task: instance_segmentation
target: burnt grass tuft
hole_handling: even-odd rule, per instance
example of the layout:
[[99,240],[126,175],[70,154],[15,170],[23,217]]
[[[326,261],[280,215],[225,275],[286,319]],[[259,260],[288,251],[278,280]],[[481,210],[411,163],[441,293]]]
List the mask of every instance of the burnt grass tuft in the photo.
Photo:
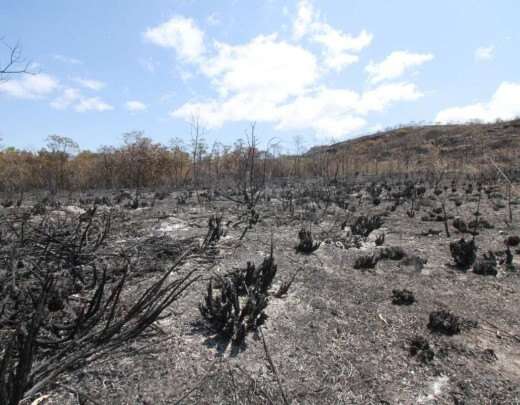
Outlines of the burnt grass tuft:
[[430,313],[429,318],[428,328],[434,333],[442,334],[451,336],[460,333],[461,329],[461,322],[459,318],[455,315],[445,310],[441,310]]
[[202,316],[216,334],[218,338],[224,341],[225,346],[230,343],[235,351],[245,346],[247,335],[252,332],[256,332],[265,322],[267,318],[265,311],[269,301],[269,289],[278,270],[271,253],[257,268],[254,263],[248,262],[245,269],[240,270],[223,277],[218,278],[218,292],[215,292],[214,281],[210,280],[207,286],[207,290],[204,302],[199,304],[199,309]]
[[449,246],[451,255],[454,261],[456,266],[461,269],[466,270],[472,266],[476,259],[477,246],[474,239],[467,241],[463,238],[458,241],[451,242]]
[[427,363],[431,362],[434,358],[435,354],[429,343],[427,339],[421,336],[413,336],[409,341],[409,352],[412,357],[416,357],[419,361],[423,363]]
[[411,305],[416,302],[415,301],[415,297],[412,291],[410,291],[406,289],[398,290],[400,289],[396,289],[392,290],[392,304],[397,305],[407,305],[405,306]]
[[357,217],[351,227],[352,234],[364,237],[368,237],[371,232],[379,228],[383,225],[383,221],[382,217],[377,215],[373,216],[366,216],[362,215],[362,216]]
[[317,250],[320,246],[321,242],[314,242],[311,231],[305,229],[301,229],[298,234],[299,243],[295,248],[297,252],[304,254],[310,254]]

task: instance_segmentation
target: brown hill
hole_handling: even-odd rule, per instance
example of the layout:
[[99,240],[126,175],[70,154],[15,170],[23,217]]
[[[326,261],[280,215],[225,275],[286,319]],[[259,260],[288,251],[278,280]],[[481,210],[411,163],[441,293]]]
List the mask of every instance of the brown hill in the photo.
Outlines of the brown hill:
[[327,154],[331,159],[346,160],[352,162],[372,162],[376,161],[380,164],[415,164],[421,166],[428,164],[439,157],[451,167],[457,167],[462,164],[478,164],[484,158],[489,161],[488,157],[502,164],[509,165],[520,159],[520,119],[510,121],[485,124],[433,125],[405,127],[390,130],[326,146],[319,146],[311,149],[306,153],[307,157],[313,158]]

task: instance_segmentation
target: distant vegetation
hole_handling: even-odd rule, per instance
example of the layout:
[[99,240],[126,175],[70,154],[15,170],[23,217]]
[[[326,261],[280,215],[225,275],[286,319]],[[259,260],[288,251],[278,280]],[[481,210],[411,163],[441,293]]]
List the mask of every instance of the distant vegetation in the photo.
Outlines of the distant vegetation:
[[281,155],[275,143],[262,150],[252,128],[246,140],[241,139],[229,147],[216,142],[209,146],[201,135],[199,127],[195,127],[188,146],[174,139],[169,146],[156,143],[141,132],[126,133],[124,143],[121,147],[105,146],[95,151],[81,150],[74,140],[67,137],[54,135],[47,137],[47,146],[36,152],[7,148],[0,152],[0,190],[9,193],[22,193],[33,189],[46,190],[53,194],[57,192],[93,189],[169,187],[193,186],[213,188],[241,178],[248,161],[255,160],[259,166],[253,176],[264,180],[295,178],[322,178],[331,180],[354,175],[375,175],[448,172],[473,174],[487,171],[496,174],[496,164],[510,176],[520,157],[520,120],[490,124],[478,124],[406,127],[327,146],[316,147],[305,153]]

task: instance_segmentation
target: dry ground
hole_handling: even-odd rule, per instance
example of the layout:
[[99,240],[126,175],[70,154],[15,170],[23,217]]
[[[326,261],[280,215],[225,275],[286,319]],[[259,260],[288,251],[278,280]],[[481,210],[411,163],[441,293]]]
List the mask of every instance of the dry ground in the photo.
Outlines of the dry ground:
[[[151,208],[125,211],[110,242],[114,246],[138,242],[144,249],[150,236],[158,237],[155,248],[161,250],[161,241],[204,237],[209,216],[214,213],[224,215],[225,235],[218,244],[218,255],[213,264],[194,259],[184,264],[184,269],[198,267],[205,276],[188,291],[149,335],[129,344],[108,359],[61,378],[58,385],[42,395],[40,404],[89,404],[88,396],[100,404],[237,404],[284,403],[305,404],[520,404],[520,319],[519,314],[520,272],[509,272],[500,268],[497,276],[483,276],[455,269],[450,255],[449,242],[463,236],[451,227],[451,239],[445,236],[442,222],[423,222],[420,217],[431,208],[424,205],[413,219],[406,215],[407,202],[390,212],[391,201],[384,200],[376,208],[365,198],[353,199],[357,211],[350,216],[386,213],[383,227],[373,233],[361,247],[345,249],[340,243],[346,236],[340,225],[350,214],[333,204],[326,209],[299,205],[293,216],[282,210],[280,201],[276,197],[258,207],[261,220],[239,241],[244,225],[233,227],[241,208],[223,198],[200,206],[193,197],[187,205],[177,206],[174,193]],[[223,347],[202,322],[198,307],[203,298],[211,274],[243,267],[247,261],[260,262],[269,252],[272,239],[278,271],[273,289],[299,271],[288,295],[282,298],[271,297],[267,312],[269,318],[262,329],[268,351],[277,369],[270,367],[261,337],[248,336],[247,349],[235,356]],[[506,225],[506,209],[493,210],[490,199],[482,199],[482,216],[495,228],[482,230],[476,239],[480,254],[489,250],[503,250],[505,236],[519,233],[520,205],[513,206],[514,225]],[[402,261],[381,260],[373,270],[353,269],[354,258],[375,250],[374,235],[381,232],[386,234],[384,246],[401,246],[409,256],[416,255],[428,260],[422,269]],[[429,313],[441,309],[447,309],[464,320],[478,322],[455,336],[435,335],[427,328]],[[295,252],[298,230],[303,226],[311,226],[314,237],[322,241],[320,248],[310,256]],[[436,355],[430,363],[424,363],[409,353],[409,339],[418,335],[427,339]],[[392,290],[404,288],[413,292],[417,302],[409,306],[392,305]],[[460,192],[465,203],[457,210],[461,217],[471,221],[476,199]],[[448,202],[449,214],[458,215],[453,202]],[[436,206],[428,191],[423,202]],[[438,235],[422,236],[429,229],[441,231]],[[520,268],[519,256],[515,254],[515,265]],[[161,259],[164,266],[172,259]],[[143,271],[143,280],[150,276]]]

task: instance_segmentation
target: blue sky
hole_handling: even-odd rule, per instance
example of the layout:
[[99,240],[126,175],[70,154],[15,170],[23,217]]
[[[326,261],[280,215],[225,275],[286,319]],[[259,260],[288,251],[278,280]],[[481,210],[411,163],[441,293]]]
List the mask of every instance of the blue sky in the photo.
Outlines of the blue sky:
[[[47,1],[5,0],[0,11],[0,34],[10,45],[19,41],[38,75],[13,77],[0,85],[0,133],[3,145],[36,149],[44,145],[44,138],[51,134],[70,136],[84,148],[121,144],[123,132],[142,130],[155,140],[165,143],[176,136],[189,140],[189,122],[196,116],[206,129],[206,141],[230,144],[243,135],[251,121],[257,121],[257,133],[264,142],[274,137],[291,149],[295,135],[303,136],[305,146],[353,137],[383,128],[416,121],[441,122],[506,119],[520,115],[520,2],[516,0],[459,0],[455,1],[379,0],[312,1],[246,0],[198,1],[134,0]],[[0,48],[0,61],[5,61],[6,48]]]

